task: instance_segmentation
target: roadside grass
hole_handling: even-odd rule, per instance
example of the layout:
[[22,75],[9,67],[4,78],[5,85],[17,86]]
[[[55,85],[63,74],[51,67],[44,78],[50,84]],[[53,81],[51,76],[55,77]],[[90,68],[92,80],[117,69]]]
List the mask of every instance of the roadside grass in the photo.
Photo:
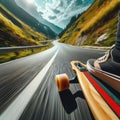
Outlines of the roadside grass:
[[97,24],[103,19],[105,19],[106,16],[108,16],[108,14],[114,10],[116,6],[118,6],[119,3],[120,5],[120,0],[114,0],[116,1],[112,0],[107,0],[107,2],[100,7],[104,7],[104,9],[101,9],[99,12],[99,9],[97,10],[94,16],[93,18],[92,16],[92,19],[84,23],[84,27],[81,29],[81,33],[84,32],[89,31],[93,26]]
[[47,47],[38,48],[28,49],[27,47],[27,49],[14,52],[9,52],[4,54],[0,53],[0,63],[2,63],[6,62],[20,58],[31,55],[37,53],[44,51],[52,47],[50,46],[45,46]]
[[[83,45],[87,45],[102,46],[112,46],[115,42],[116,38],[117,26],[118,21],[118,17],[117,16],[113,18],[114,19],[109,20],[107,24],[105,24],[101,27],[99,27],[96,31],[90,32],[92,33],[87,35],[88,39],[84,41]],[[100,44],[95,44],[95,43],[97,39],[100,35],[105,34],[103,33],[107,33],[108,36],[107,39],[106,39],[102,41],[98,43]]]

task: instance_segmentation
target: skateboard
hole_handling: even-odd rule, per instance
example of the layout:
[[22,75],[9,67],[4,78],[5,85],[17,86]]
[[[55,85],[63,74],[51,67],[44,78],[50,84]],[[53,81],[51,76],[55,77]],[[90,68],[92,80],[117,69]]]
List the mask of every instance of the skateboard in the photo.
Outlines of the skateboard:
[[[86,100],[95,119],[100,120],[119,120],[120,116],[120,97],[119,88],[115,89],[114,88],[117,85],[113,80],[113,84],[115,84],[115,86],[113,85],[114,87],[111,87],[112,83],[112,79],[110,84],[108,84],[102,79],[100,79],[96,77],[88,71],[87,66],[88,65],[81,63],[83,62],[77,61],[71,61],[71,65],[73,70],[75,71],[77,78],[77,79],[79,83]],[[56,75],[56,84],[58,88],[59,92],[64,92],[64,91],[69,89],[70,88],[70,84],[71,80],[70,81],[67,75],[68,74],[63,73],[63,74]],[[109,74],[108,76],[110,77]],[[113,77],[112,75],[111,77]]]

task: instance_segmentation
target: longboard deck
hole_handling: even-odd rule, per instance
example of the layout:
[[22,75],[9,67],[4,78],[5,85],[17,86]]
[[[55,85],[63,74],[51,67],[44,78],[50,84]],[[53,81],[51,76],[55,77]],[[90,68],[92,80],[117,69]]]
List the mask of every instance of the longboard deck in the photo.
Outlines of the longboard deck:
[[[76,72],[78,79],[79,82],[86,99],[91,110],[95,118],[95,119],[100,120],[98,119],[105,120],[119,120],[120,116],[120,97],[118,93],[115,93],[115,91],[112,93],[107,87],[103,85],[105,84],[101,84],[99,80],[95,78],[87,71],[86,66],[85,64],[84,64],[79,61],[72,61],[71,64],[74,71],[76,71]],[[76,65],[79,64],[78,66]]]

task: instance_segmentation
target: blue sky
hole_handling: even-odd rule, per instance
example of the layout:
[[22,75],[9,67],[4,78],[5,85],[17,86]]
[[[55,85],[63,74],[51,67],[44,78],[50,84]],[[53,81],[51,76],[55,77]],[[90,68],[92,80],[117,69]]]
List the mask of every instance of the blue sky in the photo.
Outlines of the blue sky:
[[[36,8],[36,10],[39,16],[56,25],[62,28],[65,28],[68,23],[69,23],[71,18],[76,15],[76,16],[88,8],[94,0],[17,0],[15,1],[23,7],[26,1],[26,5],[27,3],[30,8],[33,4]],[[28,9],[26,8],[24,8],[24,9]],[[23,1],[23,5],[22,3]],[[38,17],[37,15],[36,17]]]

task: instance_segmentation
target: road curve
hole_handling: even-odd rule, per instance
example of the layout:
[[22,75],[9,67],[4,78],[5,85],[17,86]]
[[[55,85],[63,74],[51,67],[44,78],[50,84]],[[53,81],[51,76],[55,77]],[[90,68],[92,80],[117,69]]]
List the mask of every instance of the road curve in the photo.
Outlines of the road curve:
[[[67,73],[70,79],[71,78],[75,76],[75,74],[71,68],[70,61],[73,60],[80,60],[85,63],[90,58],[96,58],[102,55],[103,51],[98,50],[86,49],[81,48],[63,44],[61,43],[54,42],[55,46],[52,48],[43,52],[6,63],[0,65],[0,114],[1,112],[0,120],[56,120],[92,120],[94,119],[89,109],[83,94],[78,83],[72,84],[70,86],[70,90],[67,91],[63,93],[59,93],[56,87],[55,82],[55,75],[58,74],[63,73]],[[34,85],[33,81],[40,81],[38,84],[38,82]],[[27,91],[25,90],[31,85],[32,85]],[[22,95],[20,94],[25,94],[24,96],[20,97]],[[16,100],[18,102],[15,104]],[[26,103],[24,102],[27,101]]]

